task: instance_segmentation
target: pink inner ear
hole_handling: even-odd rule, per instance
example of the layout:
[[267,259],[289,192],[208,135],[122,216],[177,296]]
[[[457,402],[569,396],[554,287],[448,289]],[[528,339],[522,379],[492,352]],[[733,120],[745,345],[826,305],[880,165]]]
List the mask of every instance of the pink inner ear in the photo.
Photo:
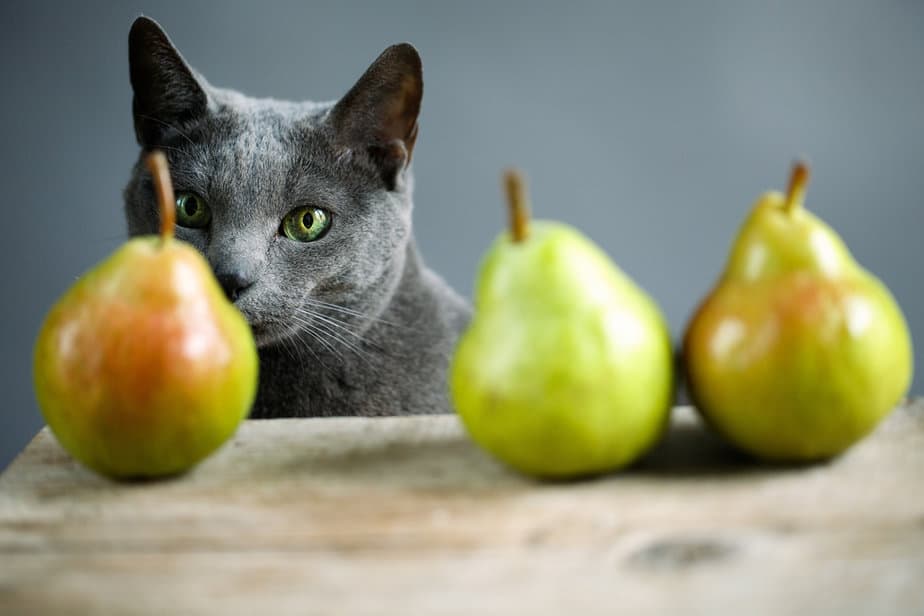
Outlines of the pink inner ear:
[[415,117],[411,130],[410,129],[408,136],[403,140],[407,151],[407,156],[406,165],[409,165],[411,161],[414,147],[418,132],[418,124]]
[[338,147],[344,152],[341,156],[351,156],[355,153],[369,154],[388,184],[395,182],[395,175],[410,162],[418,131],[417,121],[423,90],[420,61],[416,51],[410,45],[402,44],[387,48],[332,110],[331,119]]
[[[400,85],[394,93],[390,93],[389,102],[382,111],[378,136],[381,141],[386,144],[386,155],[391,156],[397,156],[406,157],[406,165],[410,162],[418,131],[417,117],[419,110],[420,94],[417,81],[413,77],[405,76],[400,81]],[[401,152],[394,150],[396,140],[401,142]]]
[[382,110],[380,120],[381,131],[380,136],[385,141],[400,139],[406,143],[411,139],[409,150],[413,145],[413,140],[416,136],[417,128],[416,118],[419,112],[419,103],[421,95],[418,81],[412,77],[406,75],[400,78],[399,84],[395,90],[386,94],[388,101]]

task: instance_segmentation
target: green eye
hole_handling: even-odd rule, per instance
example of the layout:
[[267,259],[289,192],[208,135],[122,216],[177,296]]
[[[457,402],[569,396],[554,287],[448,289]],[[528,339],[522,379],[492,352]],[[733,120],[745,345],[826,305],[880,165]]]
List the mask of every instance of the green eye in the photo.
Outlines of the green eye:
[[197,195],[192,193],[179,193],[176,202],[176,216],[177,224],[184,227],[191,228],[202,228],[208,225],[211,219],[211,213],[207,204],[204,199]]
[[314,207],[301,207],[291,211],[284,217],[281,227],[282,233],[290,239],[301,242],[310,242],[320,239],[330,227],[331,221],[330,215],[325,209]]

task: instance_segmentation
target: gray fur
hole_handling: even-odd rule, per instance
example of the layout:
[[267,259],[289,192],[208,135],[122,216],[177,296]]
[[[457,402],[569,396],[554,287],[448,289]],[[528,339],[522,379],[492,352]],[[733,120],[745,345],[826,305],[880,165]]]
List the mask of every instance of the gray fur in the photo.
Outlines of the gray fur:
[[[199,230],[177,226],[177,236],[203,252],[218,277],[235,277],[246,286],[234,302],[252,325],[260,354],[260,388],[251,417],[408,414],[449,411],[445,373],[454,342],[469,317],[469,305],[422,263],[414,242],[411,222],[413,181],[410,169],[422,84],[418,55],[409,44],[389,48],[339,103],[294,103],[251,98],[212,86],[187,66],[155,21],[139,17],[129,37],[136,134],[143,149],[124,193],[129,235],[156,233],[158,222],[151,180],[141,161],[152,147],[165,150],[177,192],[194,191],[206,199],[213,213],[209,227]],[[332,212],[332,227],[322,239],[311,243],[297,243],[278,233],[284,214],[304,204],[323,207]]]

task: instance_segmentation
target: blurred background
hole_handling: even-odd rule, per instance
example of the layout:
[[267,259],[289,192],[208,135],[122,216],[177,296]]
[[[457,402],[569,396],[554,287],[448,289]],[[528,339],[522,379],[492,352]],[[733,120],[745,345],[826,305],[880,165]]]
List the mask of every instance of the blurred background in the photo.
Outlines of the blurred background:
[[[406,40],[416,44],[424,60],[425,91],[416,156],[416,234],[424,256],[458,289],[469,296],[479,258],[505,221],[499,184],[500,169],[513,162],[529,175],[536,216],[564,219],[585,231],[662,304],[676,336],[723,266],[729,243],[755,198],[767,188],[784,188],[792,159],[801,154],[814,164],[807,205],[840,232],[860,262],[883,279],[902,305],[917,343],[917,364],[924,371],[924,247],[924,3],[916,0],[784,2],[438,2],[394,0],[387,2],[48,2],[20,0],[0,4],[0,184],[3,190],[1,386],[6,393],[0,416],[0,468],[4,467],[42,425],[31,387],[31,347],[44,313],[77,276],[113,251],[125,238],[121,191],[138,152],[132,130],[126,35],[135,16],[147,14],[162,23],[188,61],[213,83],[262,97],[331,100],[343,94],[387,44]],[[924,393],[924,377],[917,378],[911,393]]]

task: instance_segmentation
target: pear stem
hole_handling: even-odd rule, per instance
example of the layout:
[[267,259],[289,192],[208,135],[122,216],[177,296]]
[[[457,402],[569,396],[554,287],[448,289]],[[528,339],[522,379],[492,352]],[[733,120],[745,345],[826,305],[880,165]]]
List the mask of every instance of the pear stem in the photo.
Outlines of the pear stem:
[[804,200],[806,189],[810,174],[808,165],[803,161],[796,161],[793,166],[784,204],[784,211],[791,213],[802,207]]
[[521,173],[514,169],[508,169],[504,174],[504,183],[508,206],[511,234],[513,242],[518,243],[524,241],[528,235],[528,225],[530,216],[525,181]]
[[154,150],[146,159],[146,164],[152,176],[159,208],[160,222],[160,236],[163,244],[173,238],[174,232],[176,212],[175,197],[173,188],[169,173],[169,169],[166,157],[162,151]]

